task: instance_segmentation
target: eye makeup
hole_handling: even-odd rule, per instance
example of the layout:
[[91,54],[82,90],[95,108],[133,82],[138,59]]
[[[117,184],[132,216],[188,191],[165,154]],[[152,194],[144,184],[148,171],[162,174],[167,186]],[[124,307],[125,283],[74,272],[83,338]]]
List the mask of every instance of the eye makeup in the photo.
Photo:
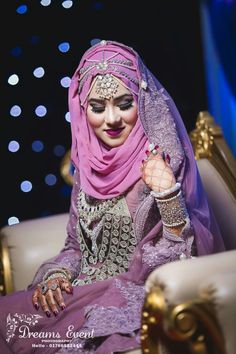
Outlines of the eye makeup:
[[[116,105],[123,111],[130,109],[130,108],[134,106],[132,104],[134,100],[132,95],[123,95],[123,96],[116,98],[113,101],[114,105]],[[103,100],[92,99],[88,101],[91,107],[91,111],[95,113],[102,113],[105,109],[107,101]]]

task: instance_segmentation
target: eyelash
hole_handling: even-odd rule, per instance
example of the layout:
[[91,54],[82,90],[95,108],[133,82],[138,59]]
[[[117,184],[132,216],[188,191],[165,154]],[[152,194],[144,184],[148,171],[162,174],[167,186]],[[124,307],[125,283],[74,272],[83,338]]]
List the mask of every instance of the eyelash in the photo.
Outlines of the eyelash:
[[[133,108],[133,106],[132,102],[130,102],[125,104],[119,105],[117,106],[121,109],[120,110],[124,111],[130,109],[132,106]],[[104,108],[97,108],[93,106],[90,107],[92,107],[91,110],[92,112],[97,113],[101,113],[106,109]]]

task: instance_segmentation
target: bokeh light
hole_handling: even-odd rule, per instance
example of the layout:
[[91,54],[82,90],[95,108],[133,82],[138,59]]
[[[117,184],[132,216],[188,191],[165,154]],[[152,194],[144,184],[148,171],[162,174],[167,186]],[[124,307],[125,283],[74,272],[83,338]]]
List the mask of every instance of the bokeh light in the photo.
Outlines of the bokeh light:
[[91,40],[90,43],[92,46],[98,43],[100,43],[101,39],[97,38],[95,38]]
[[39,117],[43,117],[47,114],[47,110],[45,106],[41,105],[37,106],[35,110],[35,114]]
[[17,152],[19,150],[20,146],[18,142],[14,140],[13,140],[9,142],[8,146],[8,150],[11,152]]
[[62,145],[56,145],[53,150],[55,156],[60,157],[64,155],[66,150],[64,146]]
[[19,6],[18,7],[16,10],[16,11],[18,14],[22,14],[26,13],[28,9],[27,5],[23,4]]
[[26,180],[24,181],[22,181],[20,187],[21,191],[25,192],[26,193],[30,192],[32,189],[32,183],[30,181]]
[[63,88],[68,88],[70,85],[71,80],[70,77],[63,77],[60,82],[61,84],[61,86],[65,87]]
[[57,180],[56,176],[53,174],[50,174],[46,175],[45,179],[45,183],[50,186],[52,186],[56,184]]
[[40,3],[42,6],[49,6],[51,4],[51,0],[41,0]]
[[102,2],[95,2],[93,5],[94,10],[99,10],[103,9],[104,5]]
[[19,82],[19,78],[17,74],[12,74],[8,79],[8,83],[11,85],[15,85]]
[[44,147],[44,146],[43,142],[39,140],[35,140],[34,142],[33,140],[32,146],[32,150],[35,152],[39,152],[43,151]]
[[19,219],[17,217],[13,216],[8,219],[8,224],[9,226],[14,225],[19,223]]
[[70,113],[71,112],[67,112],[65,115],[65,120],[70,123],[71,122]]
[[11,53],[13,56],[20,56],[22,53],[22,48],[20,46],[16,46],[18,47],[12,48]]
[[33,74],[36,78],[40,78],[44,76],[45,72],[44,68],[42,67],[38,67],[34,69]]
[[70,48],[70,44],[67,42],[63,42],[59,44],[58,47],[59,51],[64,52],[62,53],[68,52]]
[[20,116],[22,111],[20,106],[16,105],[12,106],[10,110],[10,114],[12,117],[16,117]]
[[71,8],[73,4],[73,1],[65,0],[67,1],[63,1],[62,4],[62,6],[66,9]]

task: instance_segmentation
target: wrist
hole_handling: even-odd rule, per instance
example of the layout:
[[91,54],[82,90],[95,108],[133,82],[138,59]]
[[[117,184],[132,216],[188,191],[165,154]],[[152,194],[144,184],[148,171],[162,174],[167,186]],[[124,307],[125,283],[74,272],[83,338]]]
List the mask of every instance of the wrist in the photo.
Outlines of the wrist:
[[48,270],[43,277],[43,281],[45,282],[49,280],[59,278],[63,278],[67,280],[69,280],[71,279],[71,275],[69,271],[67,269],[63,268],[53,268]]
[[155,198],[162,199],[168,199],[168,198],[173,196],[177,194],[179,191],[181,187],[181,184],[178,182],[177,181],[174,185],[169,188],[164,190],[165,191],[160,192],[160,191],[158,192],[154,190],[151,191],[151,195]]
[[[159,197],[155,196],[155,199],[161,216],[162,222],[165,227],[174,228],[180,228],[184,226],[189,216],[188,217],[188,212],[186,206],[185,201],[183,197],[181,189],[180,190],[180,184],[179,184],[178,188],[179,187],[176,191],[172,191],[173,196],[170,196],[170,194],[162,196],[162,198],[160,198],[160,193],[159,195],[158,193]],[[176,232],[179,233],[180,231],[176,229]]]

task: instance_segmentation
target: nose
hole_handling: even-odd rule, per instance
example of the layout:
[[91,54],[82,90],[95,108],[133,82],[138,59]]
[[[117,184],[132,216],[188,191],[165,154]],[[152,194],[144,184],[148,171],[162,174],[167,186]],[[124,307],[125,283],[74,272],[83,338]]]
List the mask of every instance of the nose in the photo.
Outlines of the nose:
[[119,113],[115,108],[116,107],[107,107],[107,109],[105,113],[105,121],[107,125],[110,125],[115,126],[120,125],[121,121],[121,117]]

